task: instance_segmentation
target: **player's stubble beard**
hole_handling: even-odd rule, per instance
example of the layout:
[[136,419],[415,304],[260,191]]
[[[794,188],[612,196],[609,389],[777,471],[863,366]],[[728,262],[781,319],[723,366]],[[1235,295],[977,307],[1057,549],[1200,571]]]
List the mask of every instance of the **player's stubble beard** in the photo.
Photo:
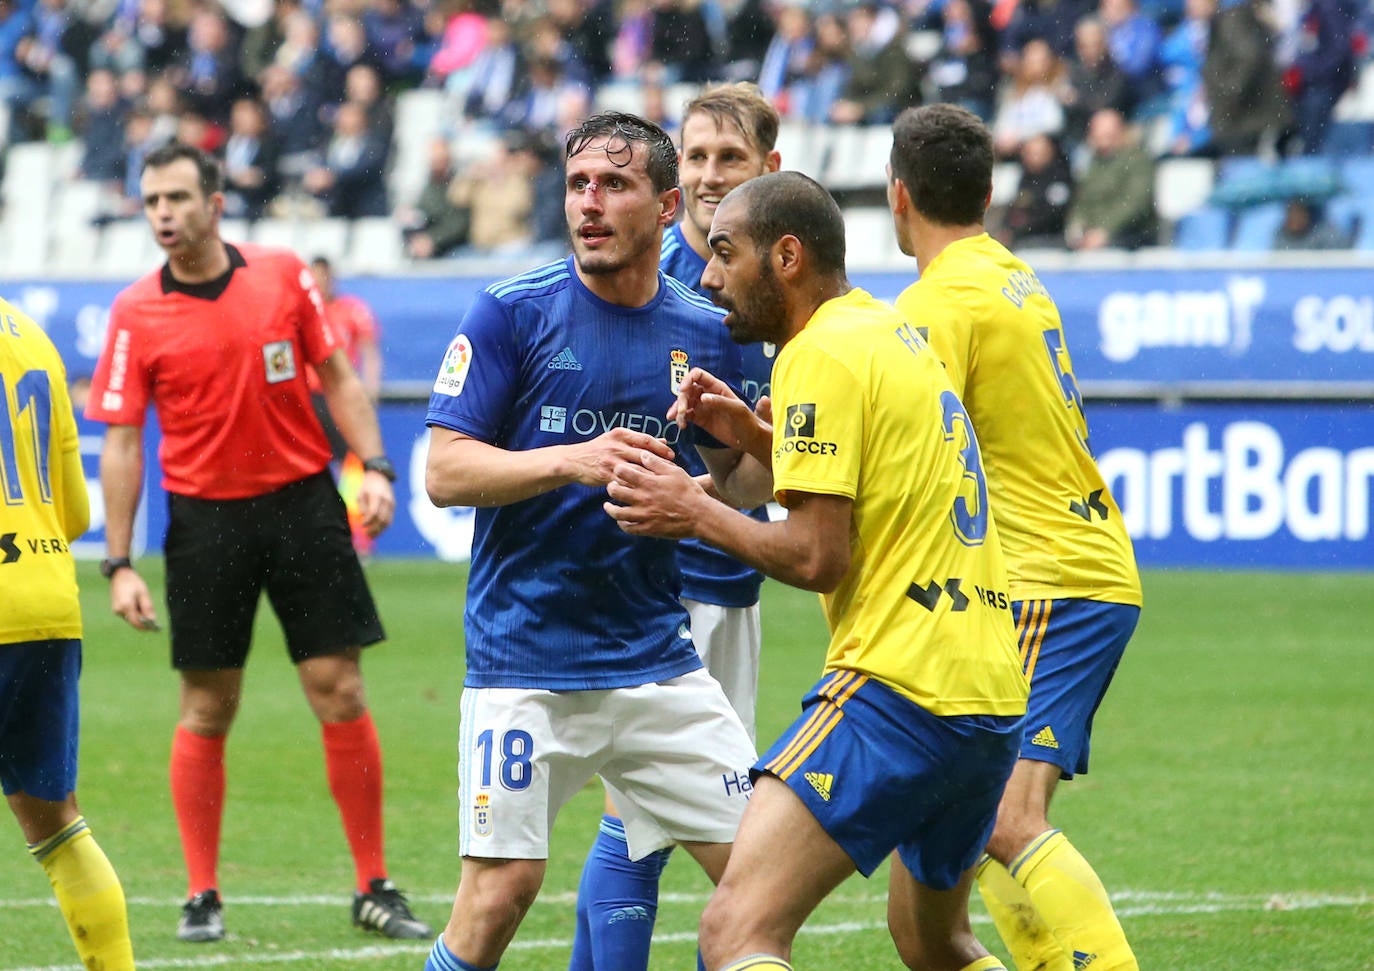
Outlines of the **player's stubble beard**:
[[722,294],[716,294],[716,303],[728,310],[727,325],[732,341],[742,345],[765,341],[779,343],[785,327],[785,303],[782,288],[769,262],[765,259],[755,280],[740,288],[738,299],[731,297],[722,301]]

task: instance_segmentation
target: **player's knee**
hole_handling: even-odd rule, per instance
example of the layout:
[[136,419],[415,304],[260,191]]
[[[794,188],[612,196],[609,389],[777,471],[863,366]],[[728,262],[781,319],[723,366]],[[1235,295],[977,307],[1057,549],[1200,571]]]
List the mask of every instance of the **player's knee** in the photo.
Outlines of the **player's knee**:
[[986,847],[986,853],[1006,867],[1027,846],[1050,828],[1043,814],[1022,809],[1004,804],[999,812],[995,827]]

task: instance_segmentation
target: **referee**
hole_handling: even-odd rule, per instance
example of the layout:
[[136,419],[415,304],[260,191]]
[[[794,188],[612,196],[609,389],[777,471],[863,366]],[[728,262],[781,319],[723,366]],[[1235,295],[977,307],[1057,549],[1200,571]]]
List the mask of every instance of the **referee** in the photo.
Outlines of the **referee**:
[[264,589],[280,622],[307,701],[321,724],[327,774],[356,867],[353,923],[393,938],[428,938],[432,930],[416,918],[387,875],[383,845],[381,752],[365,699],[359,661],[361,650],[385,635],[350,538],[345,510],[328,469],[331,451],[310,403],[307,364],[318,372],[331,414],[351,450],[366,458],[358,502],[365,530],[374,537],[392,522],[394,470],[382,451],[379,426],[365,390],[323,316],[323,301],[304,263],[289,251],[223,242],[218,231],[224,204],[219,163],[197,148],[175,142],[148,154],[140,182],[145,214],[167,262],[117,295],[85,415],[108,425],[101,458],[108,553],[101,570],[110,582],[112,610],[137,629],[159,629],[149,589],[130,561],[132,527],[143,477],[143,421],[151,403],[163,432],[159,454],[170,509],[165,549],[172,664],[181,674],[180,715],[171,747],[170,784],[188,876],[188,895],[176,933],[184,942],[216,941],[225,936],[217,868],[225,789],[224,746],[237,710],[257,603]]

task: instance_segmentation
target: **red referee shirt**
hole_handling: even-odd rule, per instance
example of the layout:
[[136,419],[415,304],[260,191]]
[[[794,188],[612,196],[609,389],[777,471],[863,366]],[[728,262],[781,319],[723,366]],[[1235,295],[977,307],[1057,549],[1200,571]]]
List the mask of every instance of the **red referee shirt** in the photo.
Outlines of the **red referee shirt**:
[[167,492],[209,499],[236,499],[262,495],[325,469],[331,451],[312,408],[305,375],[306,365],[318,365],[339,347],[323,316],[321,297],[306,266],[292,252],[246,244],[227,245],[231,266],[226,275],[208,283],[187,285],[175,281],[166,265],[123,290],[115,300],[85,412],[86,417],[111,424],[142,426],[150,401],[156,409],[162,433],[159,455]]

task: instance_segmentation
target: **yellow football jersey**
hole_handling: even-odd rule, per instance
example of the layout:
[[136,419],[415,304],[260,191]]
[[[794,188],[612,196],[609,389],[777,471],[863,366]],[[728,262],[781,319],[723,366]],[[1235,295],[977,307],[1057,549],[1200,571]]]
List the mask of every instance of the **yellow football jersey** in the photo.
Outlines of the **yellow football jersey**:
[[982,234],[948,245],[897,300],[897,308],[923,333],[946,366],[950,381],[965,404],[978,435],[1008,571],[1011,592],[1014,600],[1075,598],[1140,605],[1142,597],[1133,548],[1118,507],[1097,466],[1090,448],[1087,422],[1057,307],[1031,269],[988,235]]
[[897,311],[857,288],[820,306],[802,331],[779,352],[771,379],[774,413],[773,468],[775,495],[784,506],[795,491],[852,498],[851,566],[837,589],[821,598],[831,634],[825,669],[853,669],[874,677],[936,715],[988,714],[1019,715],[1026,709],[1027,685],[1019,667],[1002,554],[991,516],[971,424],[932,351]]
[[78,448],[78,433],[67,388],[65,369],[55,347],[41,329],[13,306],[0,298],[0,396],[5,400],[0,415],[0,579],[4,589],[0,618],[0,645],[38,640],[81,638],[82,631],[74,563],[68,544],[83,533],[89,524],[88,496]]

